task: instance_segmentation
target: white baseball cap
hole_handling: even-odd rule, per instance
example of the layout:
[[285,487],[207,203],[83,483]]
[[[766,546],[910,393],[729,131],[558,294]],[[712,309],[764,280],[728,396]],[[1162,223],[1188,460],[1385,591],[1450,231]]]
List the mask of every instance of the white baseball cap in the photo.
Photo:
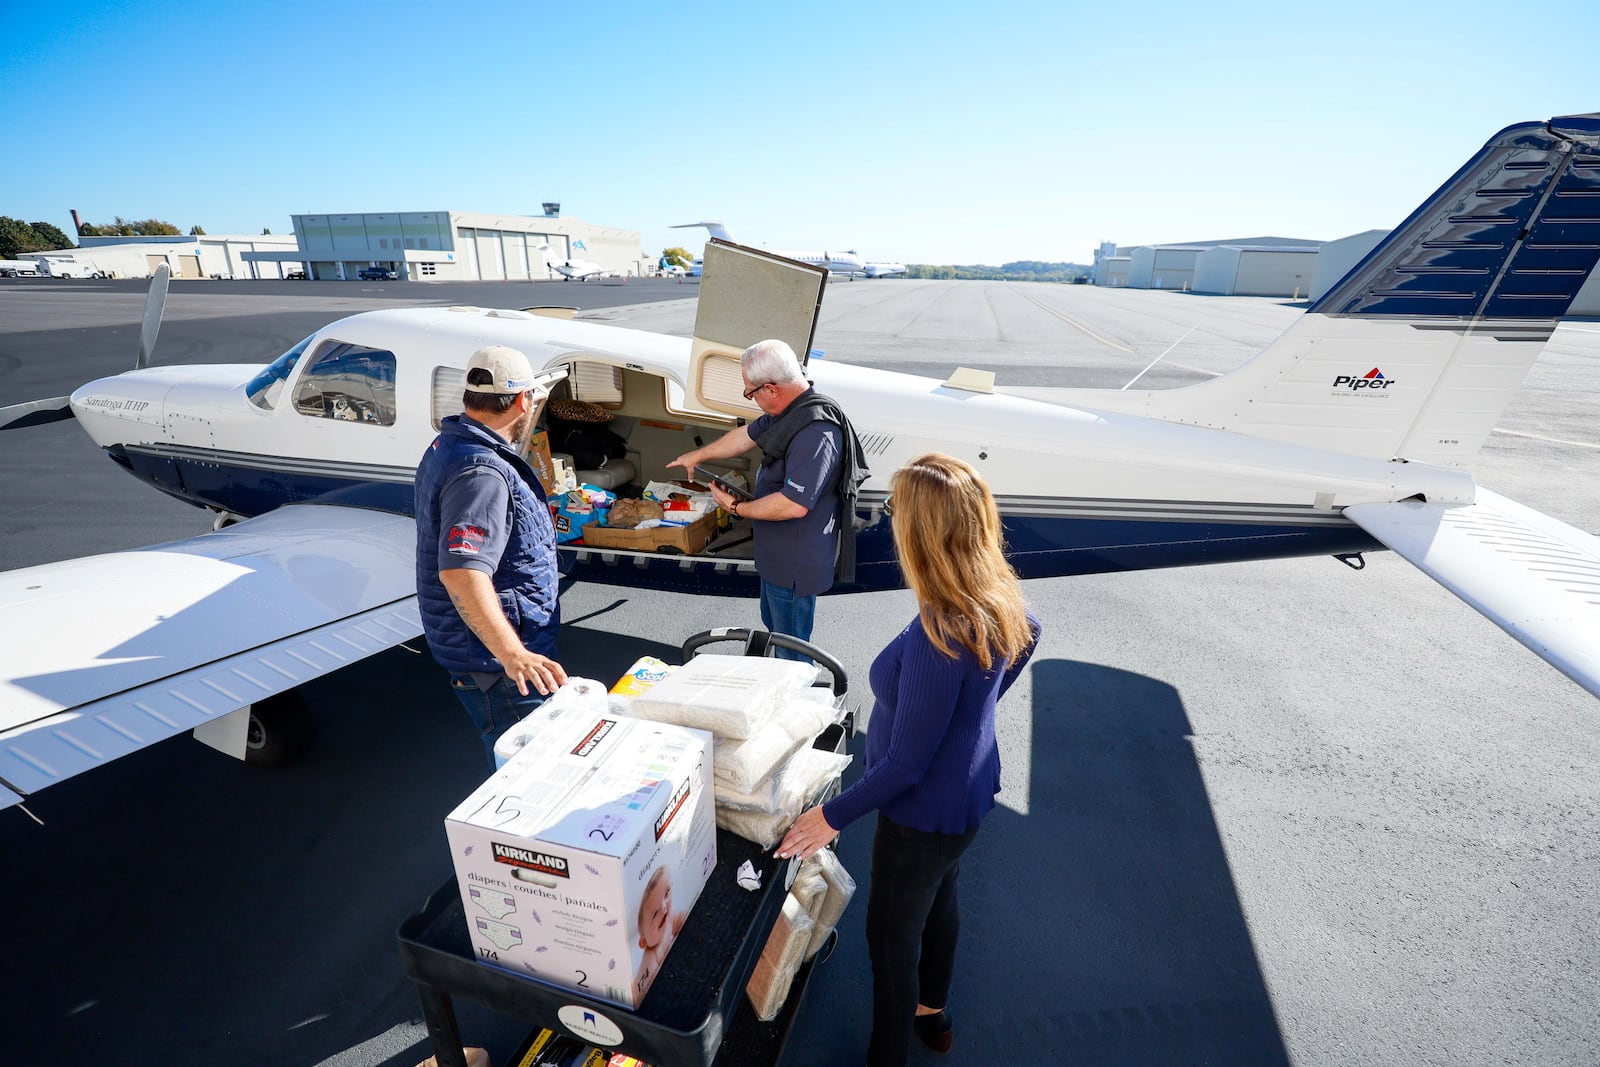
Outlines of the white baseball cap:
[[[467,366],[465,390],[469,392],[491,394],[515,394],[524,392],[534,387],[534,379],[531,367],[525,355],[518,350],[502,345],[492,345],[480,349],[473,354]],[[472,371],[480,369],[490,371],[491,382],[475,385],[471,383]]]

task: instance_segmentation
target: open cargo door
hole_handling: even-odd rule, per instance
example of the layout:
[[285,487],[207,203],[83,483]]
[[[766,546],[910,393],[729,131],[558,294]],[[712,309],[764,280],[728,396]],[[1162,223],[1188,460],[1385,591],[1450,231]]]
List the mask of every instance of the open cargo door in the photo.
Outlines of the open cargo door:
[[711,411],[752,419],[761,413],[758,407],[745,399],[738,358],[749,345],[768,338],[782,339],[792,347],[803,366],[807,364],[828,273],[826,268],[789,259],[767,252],[714,238],[706,246],[687,386],[689,404]]

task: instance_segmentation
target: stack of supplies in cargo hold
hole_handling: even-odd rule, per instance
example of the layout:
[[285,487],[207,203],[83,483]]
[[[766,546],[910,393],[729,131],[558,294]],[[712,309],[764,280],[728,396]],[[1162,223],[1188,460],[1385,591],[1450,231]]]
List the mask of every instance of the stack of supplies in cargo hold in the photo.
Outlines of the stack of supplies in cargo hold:
[[854,881],[832,850],[825,848],[807,858],[801,865],[778,920],[747,985],[746,993],[760,1021],[770,1022],[778,1015],[787,999],[794,976],[802,962],[811,959],[828,939],[856,890]]
[[709,730],[715,735],[714,766],[717,825],[770,849],[791,823],[849,764],[849,756],[811,749],[810,742],[840,716],[827,690],[813,686],[817,670],[812,663],[742,656],[699,655],[634,698],[624,714]]
[[445,824],[474,950],[481,962],[578,990],[635,1009],[656,977],[717,859],[711,789],[711,737],[706,732],[595,711],[593,693],[555,717],[543,719],[503,765],[451,813]]

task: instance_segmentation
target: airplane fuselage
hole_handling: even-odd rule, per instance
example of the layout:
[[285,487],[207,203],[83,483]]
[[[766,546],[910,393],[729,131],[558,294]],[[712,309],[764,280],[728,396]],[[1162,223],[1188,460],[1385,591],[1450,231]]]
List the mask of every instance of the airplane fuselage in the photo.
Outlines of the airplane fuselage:
[[[1023,577],[1037,577],[1357,551],[1376,547],[1372,539],[1338,512],[1346,504],[1424,495],[1429,499],[1471,499],[1471,480],[1458,470],[1358,458],[1199,427],[953,388],[932,379],[815,360],[807,374],[851,414],[873,471],[859,502],[858,589],[891,588],[900,582],[882,502],[891,472],[916,455],[939,450],[972,462],[987,478],[1002,508],[1010,557]],[[595,363],[618,370],[652,422],[680,426],[682,432],[640,443],[641,478],[673,478],[664,462],[734,421],[695,409],[660,410],[661,397],[681,396],[690,363],[688,339],[502,311],[417,309],[368,312],[318,330],[280,377],[256,365],[160,368],[119,375],[83,385],[71,398],[76,415],[96,442],[134,475],[187,502],[245,518],[294,502],[329,500],[410,514],[416,461],[435,434],[436,377],[463,369],[472,350],[492,342],[522,348],[537,369]],[[757,581],[749,557],[665,557],[574,546],[562,547],[564,569],[589,580],[716,593],[751,594]],[[317,385],[306,369],[334,342],[382,355],[385,368],[371,383],[339,379]],[[459,410],[459,393],[444,387],[441,411]]]

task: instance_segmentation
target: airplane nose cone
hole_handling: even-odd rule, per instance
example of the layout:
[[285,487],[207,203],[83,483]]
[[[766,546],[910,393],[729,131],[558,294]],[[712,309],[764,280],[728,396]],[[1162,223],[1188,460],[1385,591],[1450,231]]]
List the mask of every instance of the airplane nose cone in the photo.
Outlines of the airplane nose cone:
[[131,438],[143,438],[160,430],[164,423],[166,396],[173,384],[172,380],[140,372],[132,372],[93,381],[77,389],[70,398],[71,406],[80,423],[96,443],[103,446],[127,441]]

